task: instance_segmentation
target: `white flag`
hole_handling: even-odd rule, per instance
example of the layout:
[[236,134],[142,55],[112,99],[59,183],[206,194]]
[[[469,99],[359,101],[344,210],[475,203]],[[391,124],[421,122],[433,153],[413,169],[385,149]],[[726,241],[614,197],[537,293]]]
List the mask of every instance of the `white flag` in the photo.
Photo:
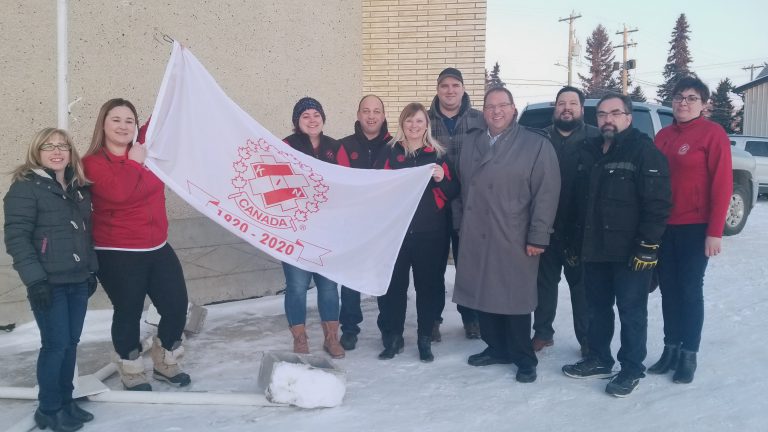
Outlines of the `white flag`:
[[360,170],[328,164],[294,150],[264,128],[231,100],[188,49],[174,42],[173,51],[162,82],[147,133],[148,157],[146,164],[168,187],[198,210],[239,237],[275,258],[306,270],[319,273],[337,282],[364,293],[380,296],[386,292],[397,255],[407,229],[431,175],[431,166],[399,170]]

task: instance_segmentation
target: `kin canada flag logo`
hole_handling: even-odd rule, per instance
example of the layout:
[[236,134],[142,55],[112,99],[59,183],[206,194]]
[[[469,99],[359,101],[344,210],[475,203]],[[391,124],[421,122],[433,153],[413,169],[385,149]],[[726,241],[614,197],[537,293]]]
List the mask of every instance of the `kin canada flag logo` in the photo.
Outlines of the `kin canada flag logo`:
[[238,159],[233,163],[234,175],[230,182],[237,192],[228,196],[246,217],[257,223],[273,229],[289,229],[294,231],[306,229],[303,224],[315,213],[319,211],[321,203],[326,202],[329,188],[323,181],[323,176],[313,171],[312,167],[299,161],[296,157],[276,148],[262,138],[255,141],[249,139],[244,147],[238,147]]

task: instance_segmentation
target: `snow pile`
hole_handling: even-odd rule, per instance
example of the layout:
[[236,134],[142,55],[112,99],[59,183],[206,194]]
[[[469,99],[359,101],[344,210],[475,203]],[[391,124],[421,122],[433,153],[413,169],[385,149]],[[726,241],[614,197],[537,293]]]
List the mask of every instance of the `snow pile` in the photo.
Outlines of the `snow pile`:
[[272,402],[289,404],[304,408],[333,407],[341,404],[346,391],[344,376],[327,369],[316,368],[306,364],[299,364],[280,361],[275,363],[271,376],[271,382],[266,391],[266,398]]

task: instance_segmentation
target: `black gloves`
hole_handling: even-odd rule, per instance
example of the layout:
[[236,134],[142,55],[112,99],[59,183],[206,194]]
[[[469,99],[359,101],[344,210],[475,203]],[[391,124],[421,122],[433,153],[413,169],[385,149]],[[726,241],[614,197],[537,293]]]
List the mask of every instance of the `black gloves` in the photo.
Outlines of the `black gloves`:
[[659,246],[658,244],[648,243],[644,241],[640,241],[634,255],[630,258],[629,265],[632,270],[637,271],[649,270],[654,268],[658,261],[657,255]]
[[87,281],[88,287],[88,297],[90,298],[95,292],[97,288],[98,284],[98,280],[95,274],[92,273],[89,277]]
[[51,288],[46,279],[27,287],[28,299],[33,309],[40,310],[47,310],[51,307],[52,297]]
[[566,264],[570,267],[575,267],[579,266],[580,262],[580,258],[578,254],[570,247],[566,247],[563,251],[564,257]]

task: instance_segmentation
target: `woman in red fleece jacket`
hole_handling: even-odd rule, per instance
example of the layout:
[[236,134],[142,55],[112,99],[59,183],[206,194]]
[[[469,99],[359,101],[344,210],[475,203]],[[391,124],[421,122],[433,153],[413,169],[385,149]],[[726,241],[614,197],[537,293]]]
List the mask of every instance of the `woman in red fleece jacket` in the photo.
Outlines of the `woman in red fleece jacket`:
[[143,143],[134,143],[138,133],[138,118],[135,106],[125,99],[111,99],[104,104],[99,113],[90,146],[83,161],[86,174],[92,182],[93,222],[93,237],[99,263],[98,277],[113,305],[114,310],[111,333],[121,379],[127,390],[152,390],[145,373],[141,356],[140,323],[145,297],[149,296],[161,317],[151,351],[154,368],[154,378],[178,386],[187,386],[191,381],[189,375],[181,371],[179,361],[184,351],[181,345],[186,316],[188,297],[181,265],[173,249],[167,242],[168,223],[165,206],[164,184],[144,166],[147,151]]
[[732,189],[732,165],[729,139],[721,126],[703,117],[702,111],[709,97],[709,89],[699,78],[687,77],[679,81],[673,91],[673,114],[676,122],[658,132],[654,143],[668,159],[672,192],[673,209],[660,245],[658,270],[663,312],[665,348],[659,361],[647,370],[651,373],[662,374],[674,369],[673,381],[677,383],[692,383],[696,367],[704,316],[703,293],[703,279],[709,257],[718,255],[721,251],[721,239]]

